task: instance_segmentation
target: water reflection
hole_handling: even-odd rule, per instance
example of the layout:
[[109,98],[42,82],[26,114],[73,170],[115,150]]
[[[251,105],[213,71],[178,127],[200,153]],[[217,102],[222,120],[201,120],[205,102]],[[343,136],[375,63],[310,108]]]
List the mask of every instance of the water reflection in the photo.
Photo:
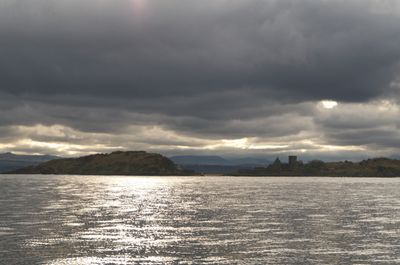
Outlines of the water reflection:
[[392,264],[400,262],[400,230],[400,179],[341,179],[319,178],[290,179],[286,178],[191,178],[88,177],[76,176],[0,176],[0,255],[4,264],[168,264],[185,263],[208,264]]

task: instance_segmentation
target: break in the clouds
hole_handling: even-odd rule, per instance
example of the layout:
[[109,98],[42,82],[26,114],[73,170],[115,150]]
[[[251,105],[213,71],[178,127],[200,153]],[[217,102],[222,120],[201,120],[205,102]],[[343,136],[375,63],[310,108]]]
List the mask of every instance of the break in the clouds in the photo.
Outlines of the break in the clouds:
[[0,0],[0,151],[73,155],[122,149],[142,149],[170,154],[187,153],[205,154],[266,155],[297,153],[306,156],[342,157],[346,158],[397,154],[400,147],[400,102],[400,4],[395,0],[322,0],[208,0],[198,1],[176,0]]

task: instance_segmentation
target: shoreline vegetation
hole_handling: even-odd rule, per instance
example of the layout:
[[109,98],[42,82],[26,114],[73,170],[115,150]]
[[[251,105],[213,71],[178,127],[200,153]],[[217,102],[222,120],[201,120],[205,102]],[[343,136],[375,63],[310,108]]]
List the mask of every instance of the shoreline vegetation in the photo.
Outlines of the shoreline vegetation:
[[303,163],[302,161],[297,161],[297,157],[290,155],[288,163],[282,163],[278,158],[271,165],[264,167],[258,167],[251,169],[243,169],[231,175],[238,176],[260,176],[307,177],[313,176],[328,177],[400,177],[400,160],[385,158],[377,158],[364,160],[360,162],[343,161],[337,162],[326,162],[319,160],[313,160],[307,163]]
[[[54,175],[113,175],[142,176],[194,176],[211,175],[182,168],[170,159],[159,154],[142,151],[117,151],[107,154],[96,154],[75,158],[58,158],[39,164],[1,173],[2,174],[31,174]],[[297,156],[289,156],[288,163],[284,163],[278,158],[270,165],[241,169],[234,172],[223,174],[212,174],[212,175],[254,177],[310,177],[314,176],[327,177],[400,177],[400,160],[385,158],[377,158],[364,160],[360,162],[343,161],[341,162],[326,162],[319,160],[313,160],[307,163],[297,160]]]

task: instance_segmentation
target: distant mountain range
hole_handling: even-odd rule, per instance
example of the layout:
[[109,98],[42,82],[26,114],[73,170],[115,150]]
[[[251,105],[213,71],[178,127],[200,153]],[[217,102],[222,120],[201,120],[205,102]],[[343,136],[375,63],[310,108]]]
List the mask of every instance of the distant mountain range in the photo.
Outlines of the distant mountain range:
[[49,161],[55,159],[59,158],[55,156],[45,155],[19,155],[8,152],[9,153],[4,153],[0,154],[0,173],[3,172],[10,171],[25,167],[31,166],[35,166],[41,163]]
[[233,159],[229,159],[218,156],[204,156],[189,155],[185,156],[174,156],[169,158],[181,167],[185,169],[203,173],[208,174],[227,174],[231,173],[236,172],[241,169],[249,169],[255,167],[266,166],[271,164],[271,160],[256,158],[249,157]]

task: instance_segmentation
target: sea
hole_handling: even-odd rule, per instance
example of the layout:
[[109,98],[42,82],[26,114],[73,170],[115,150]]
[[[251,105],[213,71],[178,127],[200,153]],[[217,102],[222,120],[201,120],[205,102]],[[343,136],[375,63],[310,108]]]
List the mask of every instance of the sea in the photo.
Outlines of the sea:
[[196,177],[136,177],[114,176],[66,176],[0,175],[0,264],[38,264],[55,265],[78,264],[348,264],[400,264],[400,179],[395,178],[261,177],[224,177],[218,176]]

